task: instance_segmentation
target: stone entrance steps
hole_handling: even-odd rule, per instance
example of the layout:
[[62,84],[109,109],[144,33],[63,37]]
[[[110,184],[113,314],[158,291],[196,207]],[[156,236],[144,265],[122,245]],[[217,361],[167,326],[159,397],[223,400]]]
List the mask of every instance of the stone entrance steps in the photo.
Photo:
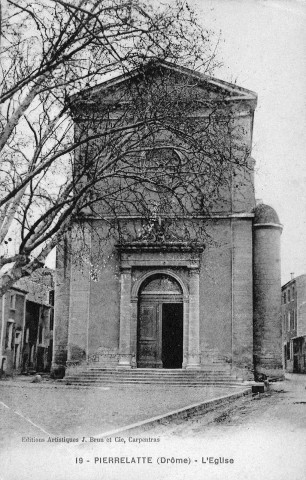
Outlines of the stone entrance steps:
[[63,382],[70,385],[104,386],[110,384],[154,384],[184,386],[222,386],[226,385],[231,386],[245,385],[241,379],[237,378],[229,372],[221,370],[205,370],[201,371],[177,369],[158,369],[140,368],[127,370],[93,367],[89,367],[85,371],[74,374],[68,375],[63,379]]

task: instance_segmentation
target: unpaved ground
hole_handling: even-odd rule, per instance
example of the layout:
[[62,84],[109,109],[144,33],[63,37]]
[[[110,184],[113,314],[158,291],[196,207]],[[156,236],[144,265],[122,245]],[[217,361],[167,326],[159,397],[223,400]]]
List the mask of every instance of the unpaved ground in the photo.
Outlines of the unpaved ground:
[[[270,393],[249,400],[245,398],[227,409],[183,420],[178,420],[146,430],[120,435],[107,439],[103,443],[57,444],[18,443],[2,444],[0,480],[122,480],[256,480],[260,478],[267,480],[305,480],[306,472],[306,376],[292,376],[291,380],[273,385]],[[78,405],[91,405],[92,409],[102,407],[103,397],[96,392],[88,393],[80,390],[75,397],[68,390],[60,390],[56,397],[62,396],[62,402],[52,403],[52,395],[45,389],[45,397],[34,393],[29,387],[27,405],[35,411],[44,411],[45,425],[58,428],[62,422],[63,427],[76,409],[74,403],[76,398],[83,399]],[[7,424],[18,430],[23,421],[27,423],[25,429],[29,435],[43,436],[26,420],[12,416],[12,412],[3,406]],[[78,413],[88,431],[95,431],[95,412],[84,418],[79,407]],[[149,405],[155,402],[152,392],[148,391],[146,401]],[[116,399],[113,395],[112,411],[116,411]],[[169,392],[165,389],[163,395],[166,400]],[[79,425],[81,420],[76,417],[74,421]],[[130,463],[134,459],[139,459],[137,464]],[[93,394],[93,401],[88,400]]]
[[[271,391],[263,395],[255,396],[251,399],[242,399],[220,412],[216,411],[206,416],[195,416],[184,421],[177,420],[165,425],[158,425],[146,433],[152,435],[160,435],[170,443],[177,456],[178,452],[189,452],[190,458],[201,458],[206,463],[196,463],[192,476],[188,477],[188,471],[186,478],[203,480],[210,479],[256,480],[261,477],[267,480],[305,480],[306,473],[306,376],[300,375],[291,375],[287,381],[271,384]],[[216,465],[212,462],[221,458],[231,458],[235,461],[233,465]],[[179,479],[180,471],[176,471]]]
[[290,385],[289,381],[271,384],[269,391],[261,395],[254,395],[250,398],[244,398],[220,411],[216,411],[204,416],[194,416],[186,420],[175,420],[166,424],[154,427],[149,431],[155,434],[178,437],[208,437],[212,438],[230,434],[230,431],[263,429],[263,431],[272,430],[276,430],[291,432],[305,431],[305,447],[306,445],[306,391],[304,387]]
[[146,385],[124,386],[116,385],[109,387],[83,388],[77,389],[64,386],[50,385],[34,385],[27,382],[19,382],[15,387],[0,382],[0,414],[1,436],[6,442],[11,440],[16,441],[26,434],[31,435],[45,431],[52,435],[85,436],[95,435],[164,414],[170,411],[217,397],[234,393],[236,389],[213,387],[196,388],[155,385]]

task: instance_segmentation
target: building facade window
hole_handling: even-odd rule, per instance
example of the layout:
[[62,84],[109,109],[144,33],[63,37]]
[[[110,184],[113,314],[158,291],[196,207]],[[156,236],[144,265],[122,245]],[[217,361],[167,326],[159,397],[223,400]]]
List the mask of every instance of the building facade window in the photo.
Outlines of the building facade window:
[[284,292],[283,297],[283,303],[286,304],[286,292]]
[[49,327],[50,331],[53,331],[54,325],[54,309],[52,308],[50,312],[50,325]]
[[290,330],[294,330],[295,328],[295,324],[294,311],[293,309],[290,313]]
[[287,293],[288,297],[288,303],[291,301],[290,294],[291,293],[289,288]]
[[10,308],[11,310],[15,310],[16,308],[16,295],[14,294],[10,294]]
[[49,296],[48,301],[49,299],[49,305],[54,306],[54,290],[53,290],[49,292]]
[[41,324],[39,327],[39,344],[44,344],[44,328]]
[[14,341],[13,337],[14,327],[15,323],[14,320],[8,320],[6,326],[5,345],[5,349],[10,350],[13,348]]

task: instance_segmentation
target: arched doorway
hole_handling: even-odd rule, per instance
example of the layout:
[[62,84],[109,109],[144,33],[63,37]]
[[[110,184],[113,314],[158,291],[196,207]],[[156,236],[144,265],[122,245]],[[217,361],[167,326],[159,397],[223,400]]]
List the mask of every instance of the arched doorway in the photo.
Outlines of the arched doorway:
[[183,356],[183,295],[181,286],[174,278],[167,274],[154,274],[147,278],[141,286],[138,297],[138,318],[137,341],[137,366],[141,368],[182,368]]

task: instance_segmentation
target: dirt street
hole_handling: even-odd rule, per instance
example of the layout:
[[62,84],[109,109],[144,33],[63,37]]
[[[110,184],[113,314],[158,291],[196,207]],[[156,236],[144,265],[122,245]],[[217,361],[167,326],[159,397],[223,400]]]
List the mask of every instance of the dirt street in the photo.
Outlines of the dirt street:
[[[21,395],[27,395],[27,415],[23,418],[3,406],[2,416],[5,425],[10,425],[17,435],[5,437],[1,446],[1,480],[67,480],[122,480],[154,480],[254,480],[260,478],[267,480],[304,480],[306,476],[306,376],[291,376],[288,380],[271,385],[271,391],[264,395],[240,400],[226,409],[216,411],[204,416],[195,416],[186,420],[177,420],[140,431],[127,432],[103,439],[82,442],[82,433],[95,435],[98,430],[95,420],[99,413],[99,404],[107,422],[113,422],[101,404],[111,391],[77,391],[73,395],[63,388],[55,394],[53,389],[44,389],[46,405],[54,411],[51,416],[47,409],[43,423],[31,423],[30,410],[39,412],[37,401],[42,402],[42,390],[27,388]],[[61,424],[61,432],[67,431],[66,440],[52,443],[47,442],[49,430],[58,431]],[[74,411],[76,424],[83,426],[80,432],[67,428]],[[43,439],[44,443],[20,441],[23,435]],[[151,399],[148,391],[146,404],[157,402],[159,398]],[[67,443],[67,438],[79,437],[78,443]],[[168,392],[165,390],[162,395],[166,403]],[[73,405],[72,398],[79,401],[77,405]],[[116,398],[111,410],[115,412]],[[127,390],[122,389],[121,394],[126,394]],[[130,415],[127,404],[126,415]],[[63,402],[57,402],[60,395]],[[84,417],[84,407],[87,413]]]
[[230,434],[235,431],[253,431],[261,428],[265,433],[266,431],[293,432],[305,431],[305,447],[306,445],[306,376],[300,375],[292,375],[284,382],[271,383],[269,391],[261,395],[253,395],[251,400],[247,398],[242,399],[220,412],[216,411],[210,414],[203,416],[194,416],[185,421],[177,420],[164,425],[157,426],[150,431],[163,435],[178,437],[183,436],[204,438],[205,437],[218,437]]
[[[305,480],[306,473],[306,375],[288,375],[284,382],[271,383],[269,392],[258,396],[253,396],[251,400],[244,399],[220,412],[216,411],[208,416],[193,417],[185,421],[176,421],[166,425],[155,426],[149,433],[153,435],[159,435],[169,439],[178,451],[181,447],[192,450],[194,454],[199,451],[205,452],[204,461],[209,462],[208,458],[216,458],[232,456],[235,460],[235,468],[226,468],[226,478],[238,480],[264,478],[268,480]],[[209,470],[209,479],[224,478],[221,471]]]

